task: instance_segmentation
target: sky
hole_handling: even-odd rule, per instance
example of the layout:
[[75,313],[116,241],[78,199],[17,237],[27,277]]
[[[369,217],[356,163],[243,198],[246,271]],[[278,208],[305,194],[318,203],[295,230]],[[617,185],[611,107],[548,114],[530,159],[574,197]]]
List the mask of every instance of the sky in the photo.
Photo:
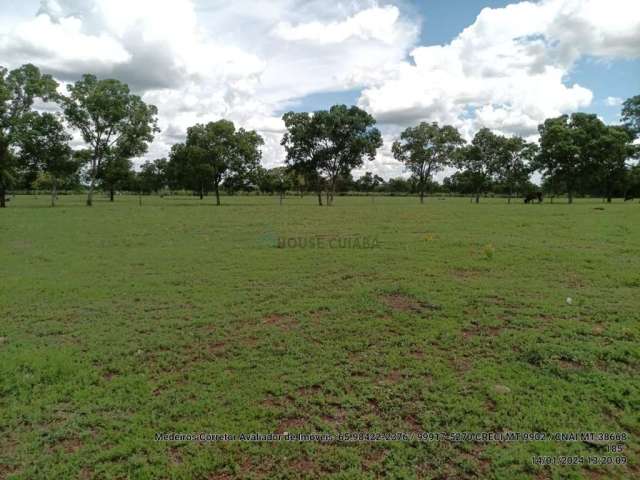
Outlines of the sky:
[[193,124],[226,118],[245,128],[257,130],[265,139],[262,163],[268,167],[282,164],[285,156],[280,143],[284,128],[281,116],[286,111],[315,111],[339,103],[359,105],[377,119],[385,144],[373,162],[367,162],[356,174],[369,170],[388,178],[404,174],[402,166],[391,157],[391,144],[404,128],[424,121],[455,125],[469,140],[478,129],[487,126],[498,133],[536,139],[537,125],[550,117],[581,110],[598,114],[608,123],[618,122],[622,100],[640,93],[640,0],[542,0],[521,2],[505,0],[355,0],[332,2],[321,0],[171,0],[0,0],[0,65],[12,68],[31,62],[60,81],[62,91],[84,73],[123,80],[146,101],[158,106],[160,131],[143,160],[167,156],[171,145],[184,140],[186,129]]

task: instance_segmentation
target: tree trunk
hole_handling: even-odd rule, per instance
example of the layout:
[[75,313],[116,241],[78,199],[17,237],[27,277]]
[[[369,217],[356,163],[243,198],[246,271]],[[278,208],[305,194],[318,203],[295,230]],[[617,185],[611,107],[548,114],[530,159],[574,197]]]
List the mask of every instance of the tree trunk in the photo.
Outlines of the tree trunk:
[[571,204],[573,203],[573,194],[572,190],[569,190],[568,193],[568,203]]
[[111,186],[109,191],[110,197],[110,202],[114,202],[114,188],[115,187]]
[[508,204],[512,203],[511,202],[512,194],[513,194],[511,186],[509,189],[508,200]]
[[279,204],[281,205],[283,204],[283,200],[284,194],[283,192],[280,193]]
[[139,206],[142,206],[142,191],[139,191]]
[[5,185],[3,181],[0,181],[0,208],[6,208],[6,201],[5,197],[6,193],[6,189]]
[[318,204],[319,206],[323,206],[322,197],[322,193],[320,189],[318,188],[317,192]]
[[90,207],[92,206],[93,202],[93,196],[95,185],[95,179],[93,175],[92,176],[92,177],[89,188],[86,205]]
[[203,200],[204,194],[204,186],[201,185],[200,190],[200,196],[199,194],[200,200]]
[[57,186],[55,180],[54,180],[52,184],[51,201],[51,207],[55,207],[55,203],[57,192]]
[[216,181],[215,185],[216,203],[217,206],[220,206],[220,198],[219,189],[219,185]]
[[421,187],[420,192],[420,203],[423,204],[424,204],[424,189],[425,188]]
[[480,194],[479,190],[477,193],[476,191],[475,202],[477,204],[479,204]]

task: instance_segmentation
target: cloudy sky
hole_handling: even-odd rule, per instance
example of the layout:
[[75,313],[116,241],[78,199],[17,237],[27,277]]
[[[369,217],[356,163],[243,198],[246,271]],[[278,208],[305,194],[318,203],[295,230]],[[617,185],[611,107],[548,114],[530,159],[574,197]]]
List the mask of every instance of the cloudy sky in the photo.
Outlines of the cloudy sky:
[[425,120],[456,125],[468,138],[482,125],[506,134],[535,136],[537,125],[548,117],[579,110],[598,113],[606,122],[617,122],[622,99],[640,93],[640,0],[547,0],[518,2],[505,0],[353,0],[338,2],[315,0],[0,0],[0,64],[12,68],[31,61],[63,83],[74,81],[85,72],[121,79],[159,108],[161,132],[150,149],[148,158],[166,156],[172,143],[183,140],[188,125],[227,117],[243,127],[258,130],[266,139],[262,162],[268,167],[283,163],[283,153],[279,145],[283,127],[280,117],[286,110],[322,110],[336,103],[358,104],[377,118],[386,143],[375,162],[364,167],[390,178],[403,172],[389,154],[391,142],[404,127]]

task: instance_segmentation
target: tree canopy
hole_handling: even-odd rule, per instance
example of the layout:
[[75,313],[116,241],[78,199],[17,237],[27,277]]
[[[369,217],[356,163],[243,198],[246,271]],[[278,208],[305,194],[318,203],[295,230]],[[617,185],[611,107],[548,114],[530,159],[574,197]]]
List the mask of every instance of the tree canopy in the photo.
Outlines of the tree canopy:
[[320,206],[322,204],[321,187],[326,184],[326,195],[327,205],[332,204],[338,178],[363,165],[364,159],[373,160],[378,148],[382,146],[382,138],[378,129],[374,127],[375,119],[368,113],[355,106],[335,105],[328,110],[317,111],[312,114],[288,112],[283,117],[287,131],[281,141],[287,153],[287,164],[295,170],[304,174],[315,182]]
[[423,203],[426,186],[431,181],[432,175],[442,170],[446,166],[451,164],[459,148],[465,143],[457,129],[449,125],[440,127],[436,122],[430,124],[423,122],[417,126],[405,129],[400,135],[400,139],[395,142],[392,147],[394,158],[404,164],[405,168],[416,178],[419,190],[421,203]]
[[13,182],[15,173],[16,163],[18,158],[13,150],[17,147],[22,132],[31,118],[30,113],[35,100],[39,98],[44,101],[48,101],[57,97],[57,82],[49,75],[42,74],[38,68],[29,64],[9,72],[5,67],[0,67],[0,209],[6,206],[5,199],[7,187]]
[[255,131],[248,131],[242,128],[237,130],[232,122],[225,119],[220,121],[194,125],[188,129],[185,143],[173,145],[170,161],[167,167],[169,174],[179,183],[188,188],[198,188],[202,197],[205,191],[210,187],[214,189],[216,196],[216,204],[220,206],[220,196],[219,189],[222,182],[231,175],[245,177],[258,167],[261,156],[260,146],[265,142]]
[[92,205],[93,191],[104,161],[120,161],[144,154],[158,129],[157,124],[157,108],[142,101],[140,97],[131,93],[127,85],[115,79],[98,80],[94,75],[84,75],[82,79],[67,87],[69,92],[68,96],[61,97],[61,102],[66,117],[71,126],[77,129],[92,152],[89,164],[89,174],[90,182],[87,200],[87,205]]

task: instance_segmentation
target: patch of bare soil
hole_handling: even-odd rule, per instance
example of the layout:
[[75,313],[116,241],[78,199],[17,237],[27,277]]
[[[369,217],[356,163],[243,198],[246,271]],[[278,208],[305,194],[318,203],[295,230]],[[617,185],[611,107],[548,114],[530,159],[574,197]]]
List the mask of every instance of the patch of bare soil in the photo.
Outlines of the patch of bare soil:
[[500,335],[502,331],[502,327],[496,326],[485,326],[475,325],[462,331],[463,340],[467,340],[477,336],[486,337],[495,337]]
[[269,325],[275,326],[285,331],[289,331],[298,326],[298,322],[295,318],[288,316],[277,314],[272,314],[263,318],[263,323]]
[[289,432],[293,429],[300,430],[308,424],[307,420],[301,417],[294,417],[292,418],[286,418],[281,421],[278,425],[276,429],[276,433],[280,434],[284,434],[285,432]]
[[418,300],[411,296],[400,293],[389,293],[381,296],[382,303],[395,310],[414,313],[423,313],[427,311],[433,311],[440,310],[441,306]]
[[450,271],[450,273],[454,278],[463,279],[475,279],[480,277],[484,273],[481,269],[471,268],[457,268]]
[[333,409],[329,412],[325,413],[322,417],[323,421],[332,425],[338,427],[343,425],[347,417],[347,411],[344,409],[340,407]]

